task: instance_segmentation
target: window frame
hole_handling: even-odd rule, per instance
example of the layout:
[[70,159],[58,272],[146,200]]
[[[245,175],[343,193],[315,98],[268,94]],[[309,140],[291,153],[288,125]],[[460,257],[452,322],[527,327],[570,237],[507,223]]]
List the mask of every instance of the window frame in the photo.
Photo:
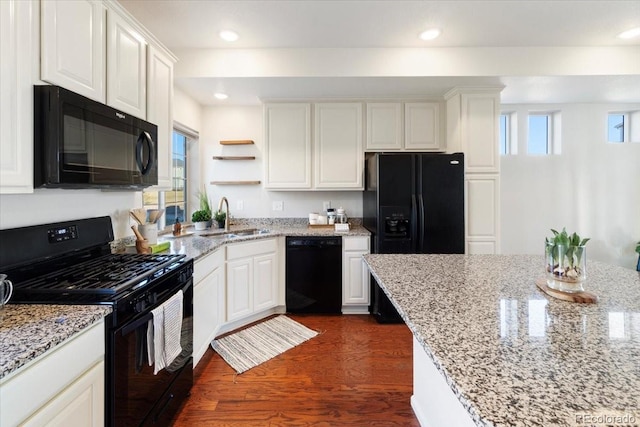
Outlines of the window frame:
[[[527,155],[534,156],[542,156],[557,155],[561,154],[561,115],[560,111],[529,111],[527,115],[527,134],[526,149]],[[531,153],[529,149],[530,148],[531,134],[530,117],[536,117],[545,116],[547,119],[547,134],[546,153]]]
[[[500,113],[499,122],[499,127],[500,143],[499,152],[501,156],[515,155],[518,154],[517,137],[517,115],[515,111],[504,111]],[[505,122],[504,131],[505,135],[504,148],[504,153],[503,150],[502,138],[503,130],[502,121],[504,117]]]

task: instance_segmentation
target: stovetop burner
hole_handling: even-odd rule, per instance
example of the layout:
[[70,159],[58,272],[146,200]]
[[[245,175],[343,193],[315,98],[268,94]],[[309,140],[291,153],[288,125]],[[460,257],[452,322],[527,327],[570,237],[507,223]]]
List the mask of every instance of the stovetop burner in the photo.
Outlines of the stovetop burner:
[[160,254],[156,255],[140,254],[110,254],[74,265],[42,275],[16,285],[16,290],[20,292],[57,293],[95,295],[103,294],[112,295],[128,289],[137,284],[141,284],[151,277],[159,276],[176,267],[185,255],[174,255]]

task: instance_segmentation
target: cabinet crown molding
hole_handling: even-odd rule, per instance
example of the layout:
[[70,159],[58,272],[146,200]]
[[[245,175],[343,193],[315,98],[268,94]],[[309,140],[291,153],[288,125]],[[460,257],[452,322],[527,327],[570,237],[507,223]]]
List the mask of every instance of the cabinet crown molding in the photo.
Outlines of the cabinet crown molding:
[[445,93],[443,96],[446,101],[453,97],[460,94],[498,94],[506,87],[501,85],[502,86],[488,86],[484,87],[470,86],[466,87],[464,86],[459,87],[455,87]]

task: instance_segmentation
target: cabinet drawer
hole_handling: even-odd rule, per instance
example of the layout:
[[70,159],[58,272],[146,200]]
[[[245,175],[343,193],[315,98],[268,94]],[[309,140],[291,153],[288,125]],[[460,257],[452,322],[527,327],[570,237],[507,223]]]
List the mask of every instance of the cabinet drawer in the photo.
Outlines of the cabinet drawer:
[[219,248],[213,252],[206,255],[197,260],[194,264],[194,268],[193,281],[196,285],[217,268],[222,266],[225,260],[224,255],[224,248]]
[[369,237],[343,237],[343,251],[364,251],[368,252],[370,248],[369,247]]
[[276,239],[270,238],[272,239],[262,239],[254,241],[240,242],[228,245],[226,249],[227,251],[227,259],[228,261],[241,258],[250,257],[261,254],[277,252],[277,244]]

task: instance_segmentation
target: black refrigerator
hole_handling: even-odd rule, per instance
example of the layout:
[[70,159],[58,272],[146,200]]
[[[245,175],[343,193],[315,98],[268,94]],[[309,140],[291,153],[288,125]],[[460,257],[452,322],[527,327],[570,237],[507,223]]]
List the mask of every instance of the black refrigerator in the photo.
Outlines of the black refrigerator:
[[[445,154],[433,153],[367,153],[365,160],[365,190],[363,194],[363,224],[372,234],[372,253],[392,254],[397,253],[453,254],[463,254],[465,250],[464,195],[464,153]],[[369,309],[379,323],[397,323],[402,321],[396,310],[372,277],[371,284],[372,301]]]

